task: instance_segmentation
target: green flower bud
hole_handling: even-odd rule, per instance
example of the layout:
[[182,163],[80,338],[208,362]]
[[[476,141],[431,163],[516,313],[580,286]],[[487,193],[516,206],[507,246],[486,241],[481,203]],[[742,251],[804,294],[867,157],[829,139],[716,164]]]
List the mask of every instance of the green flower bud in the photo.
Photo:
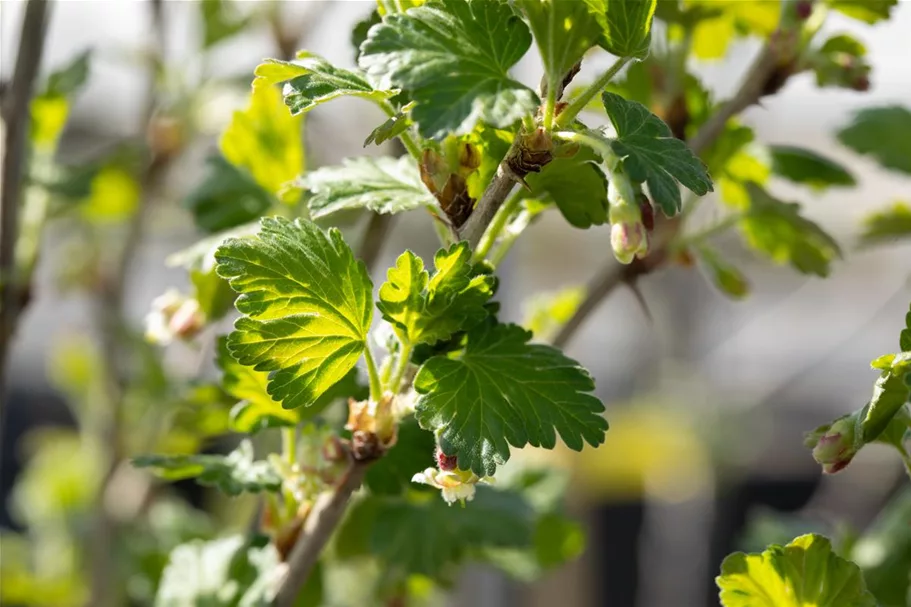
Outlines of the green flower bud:
[[813,449],[812,453],[815,460],[822,465],[824,474],[834,474],[845,468],[849,464],[860,448],[857,442],[857,429],[860,412],[856,412],[850,415],[844,416],[836,420],[831,424],[819,427],[807,436],[805,444]]
[[634,205],[622,203],[611,207],[610,213],[611,229],[611,243],[615,256],[620,263],[627,264],[631,263],[635,257],[642,258],[647,255],[649,247],[648,233],[642,221],[640,209]]

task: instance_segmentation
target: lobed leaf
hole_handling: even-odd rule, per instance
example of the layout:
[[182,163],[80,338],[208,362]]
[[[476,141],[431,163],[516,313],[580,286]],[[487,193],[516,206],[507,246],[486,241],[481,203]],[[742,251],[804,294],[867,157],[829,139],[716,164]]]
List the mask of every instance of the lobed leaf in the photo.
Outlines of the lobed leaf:
[[432,208],[436,206],[436,200],[423,183],[413,159],[406,156],[401,158],[381,157],[377,158],[365,157],[344,160],[340,166],[324,167],[308,173],[301,178],[300,184],[311,193],[309,203],[311,218],[318,219],[339,211],[365,209],[380,213],[392,214],[407,211],[425,206]]
[[713,191],[712,182],[703,163],[692,152],[684,142],[674,137],[666,124],[642,105],[610,92],[603,92],[602,101],[616,132],[616,138],[611,141],[611,148],[622,160],[627,173],[631,179],[639,183],[646,183],[652,200],[670,217],[679,212],[683,203],[677,181],[699,196]]
[[243,365],[251,366],[258,371],[271,371],[267,393],[287,408],[309,406],[351,370],[363,352],[372,318],[372,284],[364,264],[356,260],[339,232],[333,228],[326,234],[310,221],[299,219],[295,221],[274,217],[262,219],[260,234],[253,238],[228,240],[216,251],[217,270],[240,295],[235,305],[244,316],[238,320],[228,342],[229,351]]
[[359,54],[359,64],[375,87],[381,89],[402,88],[416,104],[411,114],[422,136],[436,139],[469,133],[479,121],[497,127],[508,127],[535,109],[539,101],[532,90],[509,77],[509,69],[525,54],[531,43],[531,35],[527,27],[506,3],[487,0],[469,0],[465,2],[437,2],[414,8],[403,14],[387,14],[382,23],[371,28]]
[[508,461],[510,445],[521,448],[528,444],[549,449],[555,448],[557,432],[568,447],[581,451],[584,441],[595,447],[603,442],[608,423],[601,414],[605,407],[592,393],[595,384],[587,371],[553,347],[527,343],[532,335],[517,325],[484,324],[469,332],[465,351],[457,357],[436,356],[426,361],[418,372],[413,384],[418,396],[414,413],[422,427],[434,431],[444,452],[457,456],[461,469],[470,469],[480,476],[493,475],[498,465]]
[[531,189],[530,196],[549,199],[554,202],[567,222],[577,228],[586,229],[592,226],[605,224],[608,219],[607,180],[595,161],[599,158],[589,150],[585,149],[578,152],[572,157],[555,159],[543,167],[539,173],[530,173],[525,179]]
[[641,60],[648,56],[651,39],[651,27],[657,0],[584,0],[601,27],[602,33],[600,44],[607,51],[618,57],[633,57]]

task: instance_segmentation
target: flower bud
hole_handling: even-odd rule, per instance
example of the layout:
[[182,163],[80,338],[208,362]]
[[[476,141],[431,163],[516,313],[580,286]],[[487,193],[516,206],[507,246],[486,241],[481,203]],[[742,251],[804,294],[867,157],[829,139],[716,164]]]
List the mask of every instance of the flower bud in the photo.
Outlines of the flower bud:
[[145,316],[146,340],[161,345],[166,345],[172,342],[175,338],[184,339],[189,339],[193,337],[204,327],[206,319],[197,300],[186,296],[171,288],[165,293],[153,300],[151,311]]
[[627,264],[631,263],[634,258],[642,258],[646,256],[649,248],[648,235],[646,228],[643,222],[639,208],[630,204],[622,203],[611,207],[610,215],[611,227],[611,243],[615,256],[620,263]]
[[437,446],[436,454],[436,458],[440,471],[451,471],[457,469],[458,458],[454,455],[447,455]]
[[818,428],[806,437],[805,444],[813,449],[812,453],[815,460],[822,465],[824,474],[834,474],[845,468],[851,461],[861,446],[857,444],[857,428],[859,412],[836,419],[832,424]]
[[795,12],[798,18],[803,21],[807,20],[812,14],[813,8],[813,4],[812,0],[798,0],[795,5]]

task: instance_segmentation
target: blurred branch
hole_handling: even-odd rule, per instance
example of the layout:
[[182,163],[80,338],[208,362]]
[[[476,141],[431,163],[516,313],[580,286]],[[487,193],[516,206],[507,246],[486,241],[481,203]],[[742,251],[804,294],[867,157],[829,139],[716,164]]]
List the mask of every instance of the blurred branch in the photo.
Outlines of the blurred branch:
[[48,16],[48,4],[46,0],[30,0],[26,6],[22,26],[17,57],[12,80],[4,90],[3,104],[0,108],[4,122],[5,134],[0,191],[0,437],[5,429],[6,402],[4,398],[7,357],[20,313],[28,299],[29,285],[17,273],[15,252],[19,228],[19,215],[27,152],[27,132],[30,122],[30,103],[43,52]]
[[[563,326],[553,341],[554,346],[562,348],[568,344],[587,319],[614,290],[620,284],[631,284],[641,276],[660,267],[669,256],[668,246],[681,226],[680,217],[666,221],[658,237],[654,239],[652,250],[646,260],[636,260],[621,270],[614,259],[608,259],[591,281],[585,298],[569,321]],[[773,83],[779,88],[787,78],[787,73],[780,82],[776,82],[777,70],[781,58],[774,42],[784,34],[778,30],[762,48],[744,78],[737,92],[711,116],[688,143],[695,155],[702,155],[720,136],[729,120],[759,101],[761,97],[768,93]]]
[[342,517],[353,493],[360,487],[370,463],[352,459],[341,481],[332,492],[324,494],[317,502],[306,520],[301,534],[288,558],[288,571],[274,601],[274,607],[292,607],[324,548]]
[[[106,450],[106,470],[97,500],[96,518],[92,544],[90,606],[95,607],[107,607],[115,605],[116,564],[114,550],[115,522],[105,505],[105,496],[124,455],[122,439],[124,409],[128,380],[124,365],[129,359],[126,326],[125,294],[131,267],[143,238],[143,231],[153,190],[169,160],[152,153],[140,181],[141,193],[138,207],[129,220],[119,253],[113,259],[103,277],[96,307],[96,323],[100,332],[101,354],[106,372],[106,383],[107,416],[102,421],[98,439],[100,446]],[[149,5],[154,39],[149,68],[150,72],[146,105],[139,132],[144,136],[157,108],[157,87],[158,73],[163,63],[166,31],[163,0],[150,0]]]

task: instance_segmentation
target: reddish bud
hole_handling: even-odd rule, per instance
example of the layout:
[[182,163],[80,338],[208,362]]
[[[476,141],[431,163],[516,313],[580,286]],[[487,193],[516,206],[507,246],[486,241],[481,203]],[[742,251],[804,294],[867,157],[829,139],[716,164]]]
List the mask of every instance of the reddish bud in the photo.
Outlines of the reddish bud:
[[865,74],[857,77],[854,80],[851,87],[854,91],[865,92],[869,90],[871,85],[869,78]]
[[441,449],[437,448],[436,453],[436,459],[440,470],[445,471],[451,471],[456,469],[458,463],[457,456],[453,455],[452,456],[444,454]]
[[800,0],[795,4],[795,9],[797,17],[801,20],[807,20],[811,16],[813,9],[813,2],[810,0]]
[[648,232],[652,232],[654,229],[654,222],[655,218],[654,214],[654,210],[648,197],[643,195],[639,198],[640,210],[642,222]]

